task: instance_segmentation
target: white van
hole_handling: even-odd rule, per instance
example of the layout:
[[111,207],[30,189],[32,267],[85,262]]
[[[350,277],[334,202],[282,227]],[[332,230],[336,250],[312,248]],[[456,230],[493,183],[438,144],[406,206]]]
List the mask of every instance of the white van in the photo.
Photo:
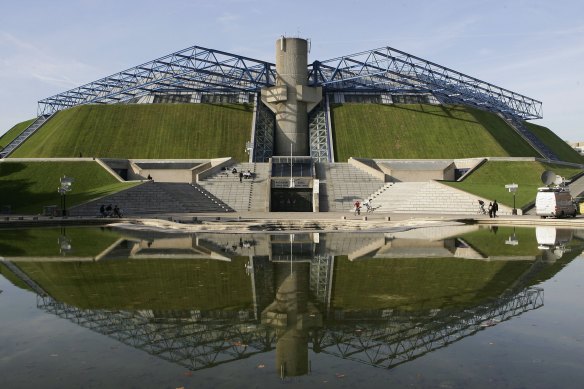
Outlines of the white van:
[[575,217],[577,213],[576,207],[568,189],[554,187],[556,188],[540,187],[538,191],[535,204],[536,208],[536,215],[543,217],[565,217],[570,216]]

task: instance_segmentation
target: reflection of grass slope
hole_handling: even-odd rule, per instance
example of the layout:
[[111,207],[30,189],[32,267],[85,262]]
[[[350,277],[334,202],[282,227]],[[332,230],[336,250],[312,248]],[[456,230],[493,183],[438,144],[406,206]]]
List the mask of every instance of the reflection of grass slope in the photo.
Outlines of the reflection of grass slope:
[[11,156],[16,157],[77,157],[81,152],[83,156],[123,158],[211,158],[231,156],[241,161],[248,160],[245,151],[245,143],[249,140],[252,117],[252,110],[249,105],[237,104],[214,105],[210,104],[122,104],[120,105],[85,105],[61,111],[35,134]]
[[552,170],[557,174],[561,175],[567,178],[573,176],[581,171],[580,169],[557,165],[535,162],[518,162],[496,161],[488,161],[470,175],[463,182],[443,182],[443,183],[470,193],[490,199],[495,199],[500,203],[510,206],[513,206],[513,197],[504,186],[507,184],[515,183],[519,185],[518,191],[516,193],[516,204],[517,208],[521,208],[534,201],[537,193],[537,188],[542,186],[540,178],[544,170]]
[[65,234],[70,241],[73,250],[67,256],[84,257],[95,257],[112,244],[119,238],[119,235],[109,230],[94,227],[82,228],[77,227],[70,229],[49,228],[43,229],[28,229],[6,230],[0,234],[0,246],[2,250],[1,254],[6,257],[37,257],[60,256],[58,240],[61,235]]
[[12,162],[8,159],[0,164],[0,205],[12,205],[12,211],[18,213],[40,213],[44,205],[60,205],[60,196],[57,192],[60,177],[64,175],[75,178],[71,191],[66,198],[68,207],[99,197],[132,187],[137,184],[119,182],[97,163],[92,161],[82,162]]
[[[482,254],[489,257],[514,256],[536,256],[540,254],[534,228],[517,228],[501,226],[503,227],[481,228],[478,230],[462,235],[461,238]],[[514,233],[518,244],[515,246],[505,244],[505,241],[510,238]]]
[[0,150],[7,146],[7,145],[25,130],[35,119],[33,119],[26,121],[22,122],[15,125],[9,130],[0,137]]
[[332,119],[334,123],[334,147],[337,161],[343,161],[351,157],[388,158],[456,158],[486,156],[540,156],[524,140],[497,115],[468,107],[456,106],[416,105],[345,104],[333,106],[331,110]]
[[556,154],[563,161],[571,162],[583,164],[584,162],[584,156],[579,155],[574,149],[550,130],[548,128],[531,123],[525,122],[528,129],[532,132]]
[[32,291],[28,285],[19,278],[12,273],[1,261],[0,263],[0,275],[7,279],[8,281],[17,287],[21,288],[22,289]]
[[244,265],[249,258],[245,257],[228,262],[209,260],[176,259],[154,260],[125,260],[73,263],[60,262],[46,263],[18,263],[19,267],[52,296],[59,301],[85,309],[176,310],[204,310],[249,308],[252,304],[251,283],[245,272]]
[[505,262],[501,261],[487,262],[449,258],[370,259],[351,262],[345,257],[337,257],[335,263],[333,293],[333,307],[337,309],[352,310],[383,309],[392,309],[416,311],[440,308],[463,308],[483,303],[500,295],[526,270],[531,266],[531,262]]

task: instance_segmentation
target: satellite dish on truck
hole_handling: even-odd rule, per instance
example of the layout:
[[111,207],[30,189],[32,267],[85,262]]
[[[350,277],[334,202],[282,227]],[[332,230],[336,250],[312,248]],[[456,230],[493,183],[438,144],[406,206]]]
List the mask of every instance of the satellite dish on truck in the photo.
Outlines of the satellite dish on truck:
[[547,170],[543,172],[541,176],[541,181],[547,186],[551,185],[552,184],[556,181],[556,175],[553,171],[549,171]]

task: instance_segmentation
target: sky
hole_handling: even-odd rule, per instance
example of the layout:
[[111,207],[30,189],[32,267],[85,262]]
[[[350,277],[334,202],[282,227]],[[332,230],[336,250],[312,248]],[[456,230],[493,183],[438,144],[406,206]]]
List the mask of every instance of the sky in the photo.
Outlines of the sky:
[[224,51],[274,63],[274,42],[281,35],[311,39],[309,62],[328,59],[387,46],[406,52],[543,102],[543,119],[532,122],[549,127],[564,140],[584,142],[584,0],[492,0],[488,1],[462,0],[356,0],[299,0],[293,1],[267,0],[50,0],[0,0],[0,135],[19,122],[35,117],[39,100],[185,48],[195,45]]

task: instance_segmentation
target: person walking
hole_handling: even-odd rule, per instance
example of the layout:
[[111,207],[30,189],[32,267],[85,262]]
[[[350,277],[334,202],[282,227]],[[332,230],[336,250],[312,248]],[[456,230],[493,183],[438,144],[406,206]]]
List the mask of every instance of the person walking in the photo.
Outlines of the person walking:
[[239,173],[239,179],[241,183],[243,178],[243,173],[241,170]]
[[355,215],[360,215],[361,204],[359,200],[356,200],[354,203],[354,209]]
[[490,201],[489,203],[488,208],[488,213],[490,218],[494,217],[493,216],[493,205]]
[[495,218],[497,217],[496,214],[498,210],[498,205],[497,200],[494,200],[492,207],[492,212],[493,216],[491,217]]

